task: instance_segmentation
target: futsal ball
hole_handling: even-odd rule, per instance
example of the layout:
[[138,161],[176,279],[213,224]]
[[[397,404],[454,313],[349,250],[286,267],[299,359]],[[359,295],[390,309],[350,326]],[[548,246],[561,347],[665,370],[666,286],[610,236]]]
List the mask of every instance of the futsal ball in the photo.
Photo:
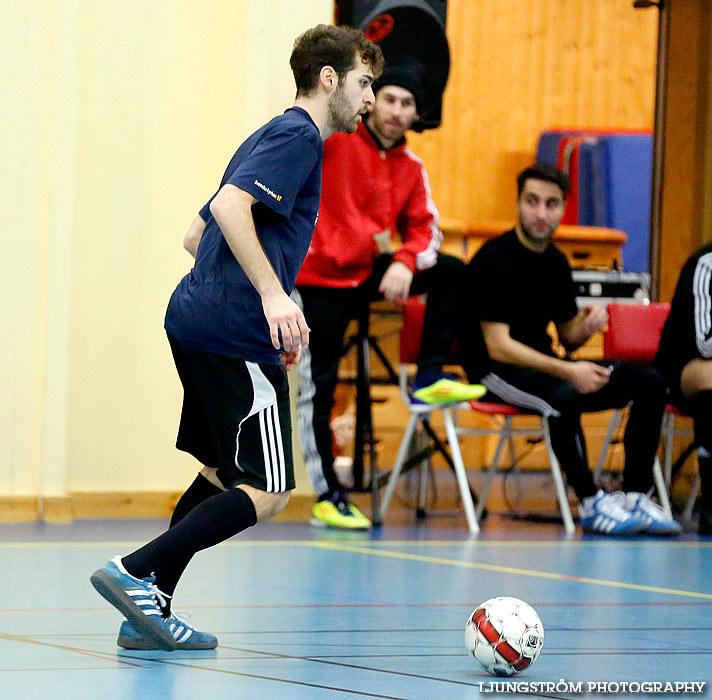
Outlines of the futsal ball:
[[478,606],[468,618],[465,629],[465,645],[468,651],[486,671],[498,676],[511,676],[529,667],[537,658],[543,645],[544,631],[540,618],[533,608],[525,602],[513,597],[494,597]]

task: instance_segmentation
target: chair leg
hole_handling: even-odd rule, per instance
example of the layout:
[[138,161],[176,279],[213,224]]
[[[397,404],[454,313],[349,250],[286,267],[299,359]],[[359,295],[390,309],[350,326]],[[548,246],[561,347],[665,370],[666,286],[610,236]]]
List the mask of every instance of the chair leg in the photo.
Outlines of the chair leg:
[[575,529],[562,474],[558,460],[553,451],[549,430],[548,421],[543,415],[541,419],[542,430],[550,463],[552,474],[555,484],[558,502],[563,521],[565,532],[570,535],[574,533]]
[[400,445],[396,460],[388,480],[380,512],[381,520],[385,520],[385,516],[387,511],[401,472],[406,459],[409,447],[418,424],[423,418],[412,413],[410,419]]
[[511,430],[512,418],[511,416],[508,416],[509,422],[508,424],[510,429],[508,433],[508,447],[510,458],[510,462],[512,471],[519,470],[519,465],[514,442],[514,438],[513,434]]
[[673,459],[674,439],[674,426],[675,416],[671,413],[666,413],[663,419],[661,431],[661,436],[664,440],[665,450],[664,475],[666,486],[669,488],[671,484]]
[[418,509],[417,511],[418,517],[424,517],[426,512],[427,496],[427,489],[429,480],[432,470],[432,459],[429,457],[424,459],[419,468],[419,486]]
[[480,492],[476,512],[477,519],[481,518],[493,481],[496,475],[502,451],[505,445],[508,444],[511,451],[513,451],[511,430],[512,416],[505,416],[503,425],[491,464],[487,470],[485,483]]
[[667,486],[663,474],[659,459],[656,455],[654,462],[653,469],[653,475],[655,484],[660,502],[669,519],[673,517],[669,499]]
[[615,409],[609,422],[607,430],[598,458],[594,473],[594,481],[598,484],[605,465],[605,464],[615,431],[620,423],[621,417],[621,409]]
[[457,431],[454,424],[452,413],[450,408],[444,408],[443,413],[446,431],[447,436],[452,458],[455,466],[455,471],[469,529],[472,534],[480,533],[473,501],[459,444],[459,439]]
[[696,475],[692,490],[686,502],[683,514],[683,522],[687,523],[691,520],[693,509],[701,488],[701,479],[698,471]]

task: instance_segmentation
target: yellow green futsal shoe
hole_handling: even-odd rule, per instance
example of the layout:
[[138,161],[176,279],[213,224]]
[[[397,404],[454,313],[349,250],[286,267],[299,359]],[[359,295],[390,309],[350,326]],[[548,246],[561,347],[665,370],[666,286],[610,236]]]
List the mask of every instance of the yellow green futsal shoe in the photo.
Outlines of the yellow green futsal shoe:
[[412,395],[416,400],[426,404],[436,404],[456,402],[471,401],[480,399],[487,391],[484,386],[477,384],[467,384],[449,379],[443,378],[428,386],[415,390]]
[[346,500],[341,500],[336,502],[324,499],[319,501],[313,506],[312,513],[313,517],[311,521],[313,525],[344,529],[348,529],[361,530],[370,529],[372,525],[371,521],[360,512],[356,506]]

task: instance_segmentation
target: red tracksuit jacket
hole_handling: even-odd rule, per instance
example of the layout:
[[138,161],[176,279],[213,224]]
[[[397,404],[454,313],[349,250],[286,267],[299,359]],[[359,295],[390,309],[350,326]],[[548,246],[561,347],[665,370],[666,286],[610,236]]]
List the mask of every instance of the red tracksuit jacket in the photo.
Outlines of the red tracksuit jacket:
[[318,221],[309,250],[297,279],[297,285],[342,288],[357,287],[371,275],[374,259],[379,253],[398,248],[394,259],[403,262],[414,272],[434,266],[443,235],[438,228],[439,216],[431,197],[427,174],[421,160],[408,149],[404,140],[387,151],[383,149],[361,122],[355,134],[336,133],[325,141],[322,174],[322,194]]

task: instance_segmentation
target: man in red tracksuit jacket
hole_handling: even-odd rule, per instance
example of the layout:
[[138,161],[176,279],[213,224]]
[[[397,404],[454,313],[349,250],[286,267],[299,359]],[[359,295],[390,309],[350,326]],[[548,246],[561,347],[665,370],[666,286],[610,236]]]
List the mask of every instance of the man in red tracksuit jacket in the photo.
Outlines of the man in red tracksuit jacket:
[[307,324],[311,330],[309,347],[304,349],[300,363],[300,385],[297,405],[300,434],[308,472],[318,499],[313,509],[314,523],[344,528],[361,529],[370,527],[371,523],[349,500],[333,469],[332,438],[329,421],[347,324],[357,315],[359,306],[371,300],[405,301],[410,294],[428,294],[416,387],[426,387],[442,379],[442,366],[450,350],[454,335],[458,283],[464,266],[461,260],[438,252],[442,240],[438,212],[431,198],[429,183],[422,161],[407,148],[404,135],[418,117],[421,79],[412,65],[387,66],[373,87],[377,97],[371,113],[352,136],[334,135],[325,142],[322,176],[322,197],[317,227],[296,283]]

